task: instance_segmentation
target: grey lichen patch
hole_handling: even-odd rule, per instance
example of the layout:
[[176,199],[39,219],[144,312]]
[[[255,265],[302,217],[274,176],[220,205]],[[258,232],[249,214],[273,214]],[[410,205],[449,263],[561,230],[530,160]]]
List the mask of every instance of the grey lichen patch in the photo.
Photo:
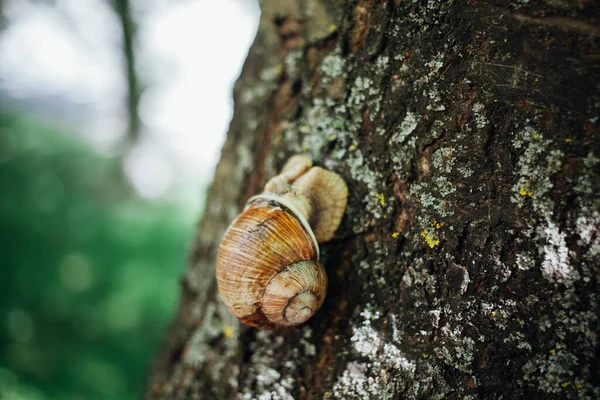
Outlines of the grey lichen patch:
[[523,368],[523,376],[520,382],[523,385],[534,383],[541,392],[552,394],[568,392],[577,393],[577,398],[584,399],[590,399],[597,398],[600,394],[597,388],[590,388],[587,383],[579,379],[575,378],[575,372],[578,368],[579,361],[577,357],[566,349],[550,349],[545,355],[539,354],[527,362]]
[[524,206],[526,199],[530,198],[533,209],[539,217],[540,223],[536,230],[536,238],[540,245],[539,252],[542,259],[540,267],[544,277],[551,282],[557,284],[563,284],[570,288],[581,277],[570,261],[569,252],[566,239],[567,235],[554,220],[554,201],[550,195],[553,185],[552,176],[560,169],[564,155],[560,150],[552,149],[553,142],[547,139],[532,126],[528,125],[516,135],[513,141],[513,146],[517,149],[525,149],[517,162],[518,181],[512,186],[513,194],[511,200],[520,207]]
[[[391,142],[401,144],[405,142],[415,130],[417,128],[420,118],[418,115],[412,112],[408,111],[399,126],[398,129],[391,138]],[[414,146],[416,138],[413,137],[408,144],[410,146]]]
[[576,184],[575,190],[579,197],[579,202],[580,206],[576,212],[575,223],[575,233],[579,236],[578,245],[586,248],[585,255],[587,260],[592,261],[600,255],[600,198],[597,194],[597,189],[600,185],[600,176],[595,172],[600,164],[600,159],[590,152],[583,160],[583,167]]
[[[455,213],[457,186],[455,182],[456,170],[460,165],[456,161],[458,155],[465,151],[461,146],[444,146],[436,149],[429,157],[425,156],[421,159],[420,166],[423,176],[421,180],[411,185],[408,193],[410,198],[414,199],[414,203],[419,205],[421,210],[415,217],[416,225],[420,227],[419,236],[413,239],[418,242],[422,242],[432,248],[440,244],[446,232],[454,227],[445,225],[445,221]],[[434,130],[436,125],[434,122]]]
[[367,100],[367,96],[376,94],[377,90],[374,88],[372,80],[366,77],[360,76],[356,78],[352,87],[350,97],[348,103],[351,105],[361,105]]
[[527,252],[525,252],[516,255],[516,264],[518,268],[519,269],[523,271],[529,270],[535,266],[535,261],[531,255]]
[[515,343],[515,346],[520,349],[525,349],[529,351],[533,350],[532,349],[532,346],[525,340],[525,336],[523,333],[516,331],[518,332],[510,332],[508,337],[504,339],[504,343],[508,343],[511,342]]
[[[388,258],[388,254],[386,246],[381,242],[374,242],[374,250],[370,258],[361,260],[357,271],[359,276],[367,277],[383,289],[387,289],[388,282],[385,275],[385,269],[386,261]],[[373,275],[376,278],[373,280]]]
[[475,353],[475,341],[463,332],[463,323],[452,326],[448,323],[439,330],[443,337],[439,345],[434,348],[434,354],[446,364],[463,372],[471,373],[473,369],[473,365]]
[[336,78],[341,77],[345,73],[346,65],[346,60],[341,55],[341,50],[337,48],[324,57],[321,63],[320,69],[324,76],[324,83],[328,83],[332,80]]
[[345,106],[327,98],[316,98],[302,117],[297,121],[286,125],[283,135],[284,140],[288,148],[292,151],[298,153],[309,153],[314,161],[319,161],[322,157],[325,147],[329,145],[332,141],[336,141],[342,144],[347,142],[347,125],[344,119],[345,111]]
[[[308,153],[315,161],[319,161],[328,148],[333,156],[329,160],[330,164],[339,159],[339,165],[346,164],[353,180],[362,184],[366,191],[372,193],[364,199],[366,213],[356,214],[360,220],[353,224],[359,231],[368,225],[370,219],[384,217],[392,205],[393,200],[386,191],[382,182],[384,178],[370,167],[371,161],[376,163],[378,160],[368,160],[359,147],[358,134],[361,129],[363,104],[369,104],[372,115],[376,115],[380,96],[377,90],[371,89],[374,83],[370,78],[357,77],[351,89],[351,94],[346,102],[337,101],[327,97],[317,97],[296,122],[287,124],[283,137],[288,149],[295,152]],[[325,83],[343,76],[347,67],[344,60],[339,54],[338,49],[323,58],[321,69],[325,77]]]
[[582,208],[579,212],[579,214],[576,219],[576,231],[580,239],[578,243],[580,246],[587,247],[586,257],[591,260],[600,255],[600,212],[595,209],[589,208]]
[[345,370],[333,386],[333,393],[328,393],[325,398],[350,399],[370,399],[372,395],[379,394],[379,387],[372,387],[376,380],[373,378],[368,378],[365,374],[368,368],[366,363],[362,362],[350,362],[347,365]]
[[[324,57],[320,64],[320,70],[323,75],[322,82],[328,95],[314,98],[297,121],[288,124],[284,132],[284,140],[289,150],[297,152],[308,153],[317,161],[328,151],[331,155],[328,161],[331,166],[346,165],[353,180],[362,185],[358,187],[369,193],[363,200],[365,212],[355,214],[360,220],[352,224],[358,231],[362,231],[373,217],[377,219],[387,217],[394,201],[384,182],[384,177],[370,166],[379,163],[376,159],[368,159],[361,146],[360,137],[366,115],[372,121],[379,117],[381,94],[372,78],[360,75],[353,79],[347,99],[338,98],[327,91],[332,82],[337,82],[341,79],[345,82],[347,72],[351,67],[346,59],[342,57],[340,48],[337,47]],[[406,130],[414,130],[412,119],[418,119],[415,115],[408,115]],[[373,128],[382,136],[387,134],[381,125]]]
[[302,147],[304,151],[310,151],[315,157],[322,152],[323,147],[332,140],[336,139],[341,133],[338,124],[333,123],[335,117],[331,117],[330,110],[334,108],[336,103],[329,99],[324,99],[318,98],[314,100],[313,105],[306,113],[306,124],[299,127],[300,131],[303,135]]
[[430,104],[427,105],[426,109],[433,111],[443,111],[447,108],[442,103],[441,93],[438,88],[438,83],[432,83],[428,90],[423,90],[423,96],[431,100]]
[[275,357],[275,353],[279,351],[285,344],[284,338],[280,333],[268,331],[259,331],[256,335],[256,339],[252,343],[250,349],[253,353],[251,357],[245,381],[241,383],[238,394],[238,397],[249,400],[253,399],[268,400],[294,400],[292,393],[297,388],[297,381],[293,378],[297,368],[295,361],[290,360],[282,366]]
[[[431,273],[431,271],[426,267],[425,262],[422,258],[416,258],[407,269],[402,278],[402,282],[407,288],[414,287],[420,288],[433,296],[438,292],[437,276]],[[436,307],[436,304],[432,305]]]
[[560,231],[557,225],[552,220],[548,220],[537,229],[538,237],[542,239],[543,247],[539,250],[543,258],[541,266],[542,273],[545,278],[552,282],[561,283],[569,287],[580,278],[579,274],[570,263],[569,256],[569,249],[566,242],[566,234]]
[[[426,73],[424,74],[416,80],[415,79],[415,84],[419,85],[429,83],[436,80],[438,78],[439,70],[443,67],[444,63],[445,54],[439,51],[431,60],[425,61],[423,65],[426,69]],[[437,93],[437,85],[435,90]]]
[[237,331],[238,327],[238,322],[231,315],[223,304],[209,303],[204,311],[202,322],[191,337],[188,343],[188,349],[184,355],[183,359],[186,364],[199,368],[206,360],[209,355],[210,349],[208,342],[223,335],[226,326]]
[[473,104],[473,112],[474,116],[475,124],[478,129],[481,129],[488,125],[489,121],[486,116],[484,111],[485,107],[484,104],[480,103],[481,102],[477,102]]
[[312,334],[312,329],[308,326],[304,326],[302,329],[302,338],[300,339],[300,343],[302,347],[302,353],[297,347],[294,351],[294,355],[297,357],[303,355],[311,357],[317,354],[316,350],[316,346],[311,342]]
[[277,81],[283,72],[284,64],[278,63],[267,67],[262,70],[259,75],[259,80],[251,87],[245,88],[241,93],[240,100],[242,104],[249,104],[262,101],[266,96],[277,88]]
[[534,210],[547,216],[552,213],[553,202],[548,195],[553,186],[551,176],[559,170],[564,155],[560,150],[551,149],[552,141],[545,138],[534,126],[528,125],[514,135],[513,146],[517,151],[525,149],[517,162],[516,171],[519,180],[512,187],[513,192],[512,201],[522,208],[525,203],[525,199],[531,198]]
[[[436,111],[443,111],[447,109],[442,102],[442,94],[440,90],[439,78],[440,70],[444,64],[445,53],[439,52],[431,59],[423,63],[427,72],[419,77],[419,78],[413,81],[412,85],[419,88],[422,96],[428,103],[425,110]],[[408,73],[408,67],[404,72]]]
[[386,55],[381,55],[377,58],[376,63],[376,72],[380,74],[385,72],[389,64],[389,57]]
[[[197,370],[202,368],[206,363],[210,362],[211,366],[210,370],[211,378],[215,381],[219,381],[226,375],[230,377],[230,385],[237,386],[237,375],[240,370],[236,367],[232,368],[228,361],[235,358],[239,349],[237,338],[239,334],[239,322],[233,317],[224,304],[220,302],[215,304],[211,302],[206,305],[200,324],[196,329],[190,338],[186,346],[183,355],[183,365]],[[218,350],[211,344],[220,339],[222,344]],[[183,376],[187,376],[183,371],[179,371]]]
[[303,57],[303,51],[299,49],[290,51],[284,58],[285,71],[288,76],[288,79],[293,80],[299,77],[301,69],[299,65]]
[[[442,219],[454,214],[454,210],[449,206],[448,197],[457,191],[456,187],[446,176],[440,174],[432,178],[429,183],[424,181],[411,186],[410,191],[411,197],[415,198],[421,206],[433,212],[432,215]],[[427,216],[422,223],[428,226]]]
[[482,301],[478,304],[480,314],[490,321],[495,328],[505,331],[508,327],[512,317],[517,311],[517,303],[511,299],[498,299],[492,302]]
[[[593,372],[588,368],[594,358],[597,345],[597,335],[595,331],[598,321],[598,314],[591,310],[580,310],[576,308],[585,308],[587,303],[578,297],[572,287],[565,291],[557,293],[553,301],[562,307],[552,309],[540,316],[535,322],[536,328],[539,332],[548,332],[552,333],[552,339],[546,342],[551,345],[535,349],[531,356],[522,367],[523,377],[519,382],[521,386],[533,386],[539,391],[545,393],[563,393],[568,398],[594,399],[600,397],[600,388],[594,384]],[[529,341],[524,337],[518,337],[513,334],[512,338],[517,347],[529,349]],[[527,300],[528,307],[536,306],[540,304],[535,296]],[[598,294],[592,293],[589,297],[589,304],[598,304]]]
[[436,170],[447,174],[451,173],[456,160],[455,154],[457,150],[455,147],[441,147],[434,151],[431,158],[431,162],[433,166]]
[[448,394],[456,390],[458,388],[450,386],[446,381],[445,382],[443,368],[431,357],[425,358],[423,354],[423,359],[419,364],[418,369],[419,379],[407,392],[406,399],[416,399],[427,398],[433,400],[443,400],[447,398]]
[[[373,398],[384,399],[396,398],[399,393],[406,391],[416,371],[416,363],[408,358],[395,344],[384,339],[378,331],[371,325],[380,319],[380,313],[367,306],[361,314],[363,321],[353,327],[353,333],[351,339],[353,355],[359,359],[349,362],[341,375],[337,379],[333,387],[332,397],[338,399],[369,399]],[[363,363],[361,359],[367,360]]]
[[463,178],[468,178],[472,176],[474,172],[472,169],[466,166],[462,165],[457,168],[458,171]]
[[357,76],[352,85],[351,84],[350,94],[348,98],[347,105],[352,111],[353,109],[352,117],[355,124],[360,124],[362,118],[361,111],[363,107],[368,106],[368,116],[370,121],[374,122],[379,115],[381,107],[381,102],[383,98],[381,92],[375,83],[371,78],[364,76]]
[[[366,210],[371,213],[373,217],[380,218],[384,216],[387,203],[387,208],[391,199],[388,199],[386,204],[385,194],[382,198],[383,187],[380,183],[383,179],[378,173],[370,169],[368,164],[360,149],[354,148],[348,152],[346,162],[349,167],[352,178],[359,182],[363,183],[368,188],[368,194],[363,201]],[[360,225],[355,227],[360,231],[364,225]],[[365,219],[364,223],[368,223]]]

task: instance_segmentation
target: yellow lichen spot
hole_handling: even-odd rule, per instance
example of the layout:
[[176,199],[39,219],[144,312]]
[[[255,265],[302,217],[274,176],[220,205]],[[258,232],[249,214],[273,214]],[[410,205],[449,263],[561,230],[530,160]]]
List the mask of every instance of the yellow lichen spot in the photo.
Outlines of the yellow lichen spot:
[[453,117],[449,117],[449,120],[452,121],[453,119]]
[[572,383],[568,381],[564,382],[561,385],[561,387],[566,388]]
[[424,242],[431,248],[433,248],[438,245],[439,245],[440,241],[437,239],[436,239],[429,234],[428,230],[425,230],[421,232],[421,237],[425,238],[424,239]]
[[533,136],[533,138],[537,140],[538,138],[539,140],[540,136],[538,133],[534,133]]
[[354,144],[353,144],[352,145],[351,144],[349,148],[350,150],[354,150],[358,147]]
[[566,138],[563,140],[567,143],[571,143],[572,141],[572,139],[570,138]]
[[505,42],[503,43],[507,43],[508,41],[508,40],[506,37],[503,41]]
[[536,77],[534,80],[534,82],[537,82],[535,83],[539,82],[539,78]]
[[435,229],[439,229],[444,226],[444,223],[442,222],[437,222],[435,219],[431,224],[431,226],[437,228]]
[[378,202],[383,206],[385,205],[385,196],[382,192],[381,194],[377,193],[376,192],[375,196]]
[[427,354],[423,353],[422,356],[425,360],[426,359],[430,356]]
[[232,338],[234,334],[234,332],[233,328],[229,325],[225,325],[223,329],[223,334],[225,337],[226,338]]
[[581,384],[577,384],[576,387],[576,389],[582,389],[583,387],[583,385]]
[[396,231],[397,232],[392,233],[392,237],[395,238],[397,238],[400,234],[400,233]]
[[526,188],[525,187],[521,187],[519,191],[520,196],[529,197],[533,196],[534,193]]
[[493,102],[496,103],[499,101],[496,99],[494,99]]
[[556,353],[556,349],[551,349],[550,352],[550,354],[554,355]]
[[337,29],[337,25],[333,24],[332,24],[327,28],[329,29],[327,29],[329,33],[332,33],[336,31]]

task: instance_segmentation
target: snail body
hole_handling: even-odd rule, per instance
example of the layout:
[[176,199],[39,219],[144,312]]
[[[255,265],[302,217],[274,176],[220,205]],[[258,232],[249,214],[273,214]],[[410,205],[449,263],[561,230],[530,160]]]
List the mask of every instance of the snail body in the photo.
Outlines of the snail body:
[[280,174],[268,182],[263,193],[250,199],[242,212],[231,224],[224,236],[218,250],[216,271],[218,287],[222,298],[232,314],[245,323],[258,328],[271,329],[295,326],[304,322],[316,312],[324,301],[327,290],[327,275],[319,260],[319,244],[330,239],[339,225],[346,206],[348,193],[345,183],[339,175],[312,165],[311,160],[303,156],[294,156],[287,163]]

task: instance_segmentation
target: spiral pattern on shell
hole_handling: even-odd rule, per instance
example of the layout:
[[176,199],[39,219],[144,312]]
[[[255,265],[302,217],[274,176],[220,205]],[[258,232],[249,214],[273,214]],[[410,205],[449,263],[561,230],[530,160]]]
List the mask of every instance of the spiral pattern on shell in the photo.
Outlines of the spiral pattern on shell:
[[318,261],[318,246],[310,227],[290,209],[272,198],[263,198],[259,196],[250,202],[243,211],[232,223],[225,234],[218,251],[216,271],[218,287],[224,301],[232,313],[244,323],[260,328],[270,329],[282,326],[294,326],[302,323],[312,316],[323,303],[327,288],[327,276],[322,266]]

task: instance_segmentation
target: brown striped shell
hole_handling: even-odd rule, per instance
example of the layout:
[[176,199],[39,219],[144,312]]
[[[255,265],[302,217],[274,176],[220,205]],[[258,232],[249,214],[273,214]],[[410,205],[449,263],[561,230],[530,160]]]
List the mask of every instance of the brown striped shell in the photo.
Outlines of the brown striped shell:
[[232,223],[225,234],[218,251],[216,271],[218,287],[222,298],[232,314],[245,323],[260,328],[270,329],[282,327],[299,325],[312,316],[323,303],[327,288],[327,277],[322,265],[318,262],[319,256],[318,244],[310,227],[304,218],[294,211],[294,207],[276,196],[262,195],[251,200],[243,211]]

